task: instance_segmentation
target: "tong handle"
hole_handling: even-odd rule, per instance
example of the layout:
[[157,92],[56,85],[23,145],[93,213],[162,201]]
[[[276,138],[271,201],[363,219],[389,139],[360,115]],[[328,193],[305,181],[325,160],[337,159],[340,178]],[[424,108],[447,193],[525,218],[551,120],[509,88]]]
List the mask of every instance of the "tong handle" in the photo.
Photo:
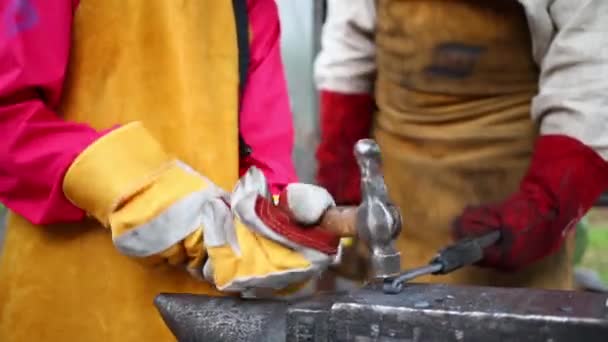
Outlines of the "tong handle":
[[446,274],[452,272],[465,266],[474,264],[483,259],[484,255],[483,250],[488,247],[496,243],[500,238],[500,231],[493,231],[479,237],[463,239],[439,251],[436,257],[427,265],[404,272],[395,278],[385,281],[383,288],[384,293],[395,294],[401,292],[404,283],[424,275],[433,274]]

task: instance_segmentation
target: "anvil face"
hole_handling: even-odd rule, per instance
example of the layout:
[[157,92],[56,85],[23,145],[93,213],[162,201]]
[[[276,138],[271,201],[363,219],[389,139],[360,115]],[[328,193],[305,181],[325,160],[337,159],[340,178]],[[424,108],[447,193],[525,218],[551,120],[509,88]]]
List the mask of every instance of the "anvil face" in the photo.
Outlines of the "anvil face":
[[602,294],[562,291],[410,284],[398,295],[385,294],[375,287],[368,287],[346,294],[327,294],[291,302],[198,296],[183,294],[161,294],[155,302],[166,323],[180,341],[324,341],[381,341],[385,342],[408,341],[511,341],[516,342],[539,341],[567,341],[608,342],[608,295]]

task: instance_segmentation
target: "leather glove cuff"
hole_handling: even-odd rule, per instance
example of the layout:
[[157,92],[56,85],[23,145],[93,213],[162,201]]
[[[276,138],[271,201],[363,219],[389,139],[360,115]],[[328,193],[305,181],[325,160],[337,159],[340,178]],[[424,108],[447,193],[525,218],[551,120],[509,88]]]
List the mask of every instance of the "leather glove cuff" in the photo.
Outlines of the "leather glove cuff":
[[327,189],[339,205],[357,204],[361,201],[360,188],[360,176],[353,150],[354,146],[358,140],[369,137],[372,126],[372,119],[375,106],[373,97],[369,94],[350,94],[327,91],[320,91],[320,124],[321,136],[320,143],[316,152],[316,157],[318,162],[317,183]]
[[577,223],[593,205],[603,191],[608,188],[608,164],[594,151],[577,140],[566,136],[554,135],[541,136],[537,141],[531,163],[527,173],[520,184],[520,189],[503,203],[473,208],[467,208],[455,224],[454,231],[457,238],[480,235],[495,229],[501,229],[502,237],[498,244],[487,249],[483,265],[499,268],[516,269],[532,263],[558,250]]

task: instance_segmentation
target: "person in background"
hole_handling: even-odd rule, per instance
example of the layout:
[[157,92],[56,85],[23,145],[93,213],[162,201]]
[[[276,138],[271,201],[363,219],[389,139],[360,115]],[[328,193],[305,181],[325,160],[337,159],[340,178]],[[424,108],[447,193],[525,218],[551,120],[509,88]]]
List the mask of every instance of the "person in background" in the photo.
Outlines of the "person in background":
[[315,71],[321,102],[321,141],[317,151],[319,184],[329,189],[339,204],[359,202],[358,173],[352,151],[355,141],[372,135],[382,148],[385,176],[390,195],[402,211],[405,227],[397,244],[403,255],[403,267],[408,268],[428,263],[438,249],[456,239],[499,230],[503,235],[497,244],[487,249],[480,268],[467,268],[446,276],[426,277],[422,281],[505,286],[520,286],[565,289],[572,288],[572,230],[608,185],[608,34],[608,2],[600,0],[581,1],[559,0],[426,1],[400,0],[327,0],[327,19],[322,32],[322,49],[316,61]]
[[[0,1],[0,201],[10,209],[6,237],[0,262],[0,342],[33,341],[167,341],[173,339],[153,305],[154,297],[163,291],[218,295],[254,294],[259,290],[292,293],[338,258],[339,238],[329,234],[301,235],[299,226],[286,218],[296,217],[309,226],[334,202],[325,189],[297,182],[292,160],[293,130],[279,46],[280,31],[276,5],[273,0],[187,1],[135,0],[8,0]],[[278,196],[278,206],[273,203],[270,195]]]

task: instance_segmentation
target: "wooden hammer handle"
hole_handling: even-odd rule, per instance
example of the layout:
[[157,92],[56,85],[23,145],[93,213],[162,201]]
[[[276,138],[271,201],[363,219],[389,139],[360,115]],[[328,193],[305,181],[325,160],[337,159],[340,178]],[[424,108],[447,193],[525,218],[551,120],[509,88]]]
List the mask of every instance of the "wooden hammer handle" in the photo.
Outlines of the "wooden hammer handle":
[[333,207],[328,209],[322,217],[319,224],[323,229],[342,237],[357,237],[356,223],[356,216],[358,207],[354,206],[346,206],[344,207]]

